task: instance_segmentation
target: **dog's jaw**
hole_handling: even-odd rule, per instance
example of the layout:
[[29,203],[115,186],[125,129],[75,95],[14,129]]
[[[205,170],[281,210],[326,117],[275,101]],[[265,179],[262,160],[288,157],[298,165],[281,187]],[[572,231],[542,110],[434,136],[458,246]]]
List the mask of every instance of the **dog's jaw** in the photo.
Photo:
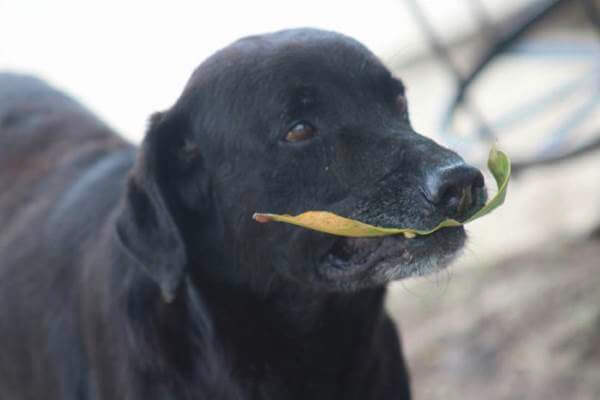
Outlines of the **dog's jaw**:
[[447,267],[459,254],[465,243],[466,235],[462,227],[444,229],[428,236],[418,236],[410,239],[399,235],[374,238],[337,238],[332,245],[321,257],[316,264],[317,273],[321,279],[329,283],[333,288],[343,290],[354,290],[383,285],[395,280],[416,276],[421,276],[437,272]]

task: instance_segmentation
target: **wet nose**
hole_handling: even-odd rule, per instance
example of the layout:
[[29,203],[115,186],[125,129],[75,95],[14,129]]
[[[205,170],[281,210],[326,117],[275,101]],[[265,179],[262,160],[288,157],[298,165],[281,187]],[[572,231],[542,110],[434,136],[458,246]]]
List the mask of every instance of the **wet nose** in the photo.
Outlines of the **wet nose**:
[[479,170],[464,163],[454,165],[441,167],[428,174],[426,181],[428,200],[439,208],[442,213],[448,218],[452,218],[460,220],[465,219],[478,209],[484,204],[485,200],[484,178]]

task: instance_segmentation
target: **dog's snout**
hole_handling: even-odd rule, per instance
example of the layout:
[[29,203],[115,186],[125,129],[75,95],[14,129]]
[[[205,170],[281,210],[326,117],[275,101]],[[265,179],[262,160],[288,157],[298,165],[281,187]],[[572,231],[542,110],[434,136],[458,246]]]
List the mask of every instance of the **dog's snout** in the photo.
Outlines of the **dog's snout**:
[[440,209],[447,218],[463,219],[467,217],[483,205],[485,200],[484,179],[480,171],[464,163],[460,163],[449,167],[447,166],[435,169],[428,174],[426,181],[428,200]]

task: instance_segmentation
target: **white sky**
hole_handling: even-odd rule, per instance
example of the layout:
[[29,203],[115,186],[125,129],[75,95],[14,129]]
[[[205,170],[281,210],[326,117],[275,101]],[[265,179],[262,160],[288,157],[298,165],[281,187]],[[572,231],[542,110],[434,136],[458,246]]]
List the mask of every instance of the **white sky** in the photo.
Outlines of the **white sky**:
[[[357,38],[378,54],[411,54],[424,47],[420,33],[401,0],[374,0],[368,1],[332,0],[276,1],[255,0],[249,1],[171,1],[167,2],[114,0],[94,1],[71,0],[0,0],[0,69],[35,73],[80,99],[103,119],[129,138],[140,139],[148,116],[155,111],[169,107],[176,98],[193,69],[206,57],[235,39],[246,35],[299,26],[311,26],[339,31]],[[465,0],[444,1],[438,0],[421,0],[434,22],[447,33],[465,31],[472,22]],[[519,0],[487,0],[491,5],[513,3]]]

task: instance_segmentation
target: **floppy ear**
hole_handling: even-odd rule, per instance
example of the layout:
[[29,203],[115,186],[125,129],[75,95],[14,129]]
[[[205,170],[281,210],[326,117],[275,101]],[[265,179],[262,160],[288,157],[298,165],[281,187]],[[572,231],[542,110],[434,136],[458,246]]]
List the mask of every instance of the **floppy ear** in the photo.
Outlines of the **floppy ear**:
[[179,144],[183,133],[178,130],[184,129],[181,123],[166,118],[161,114],[155,114],[151,119],[150,126],[143,143],[135,166],[128,179],[124,204],[116,223],[117,237],[125,250],[160,288],[163,299],[167,302],[171,302],[183,278],[187,257],[184,243],[170,206],[166,185],[168,178],[168,172],[176,161],[175,149]]

